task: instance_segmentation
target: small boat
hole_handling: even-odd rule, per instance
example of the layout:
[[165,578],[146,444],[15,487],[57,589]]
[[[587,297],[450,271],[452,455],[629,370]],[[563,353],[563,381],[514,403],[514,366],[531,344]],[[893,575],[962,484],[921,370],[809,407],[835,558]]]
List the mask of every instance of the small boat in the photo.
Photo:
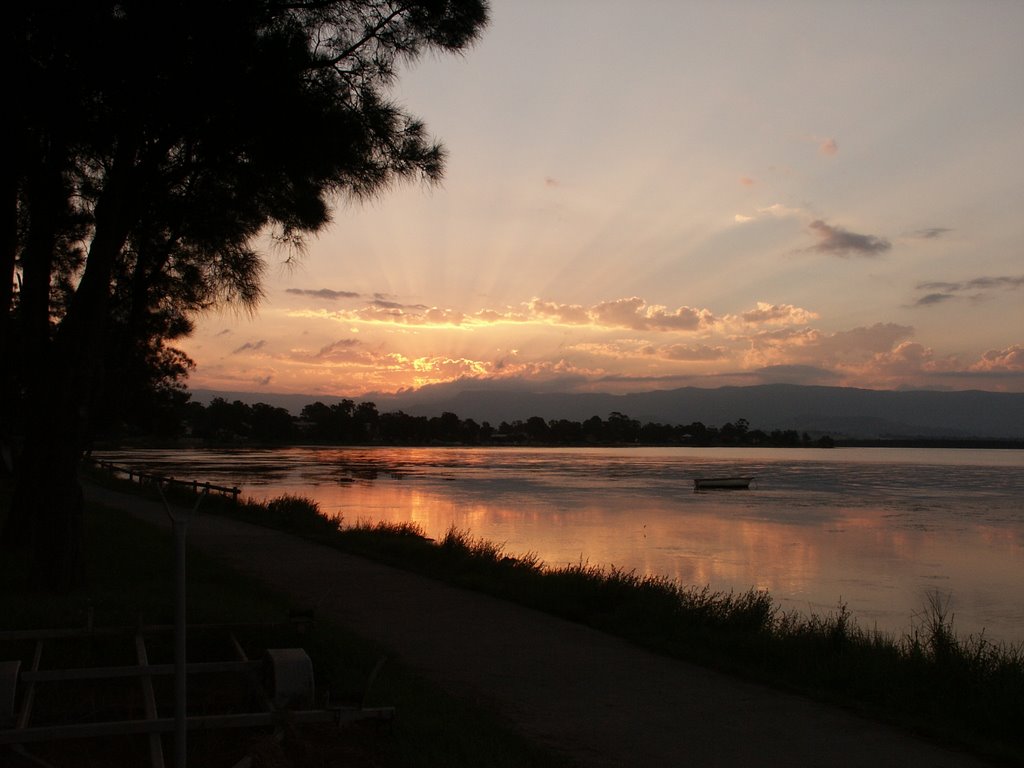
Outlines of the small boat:
[[710,477],[708,478],[698,478],[694,479],[694,490],[697,491],[711,489],[748,489],[755,478],[753,477]]

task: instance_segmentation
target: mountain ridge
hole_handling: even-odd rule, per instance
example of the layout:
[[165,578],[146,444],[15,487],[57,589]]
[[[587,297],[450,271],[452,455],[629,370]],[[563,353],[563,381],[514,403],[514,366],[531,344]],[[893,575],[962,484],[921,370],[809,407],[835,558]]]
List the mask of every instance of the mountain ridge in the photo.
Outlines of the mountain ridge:
[[[596,415],[604,418],[616,411],[643,422],[685,424],[699,421],[713,427],[743,418],[754,428],[769,431],[779,429],[860,439],[1024,439],[1024,394],[981,391],[883,390],[779,384],[706,388],[689,387],[624,394],[545,392],[464,382],[392,394],[376,393],[349,399],[376,403],[379,412],[400,411],[416,416],[436,416],[446,411],[496,426],[503,421],[524,420],[532,416],[581,421]],[[329,405],[346,398],[335,396],[218,391],[195,388],[192,399],[205,404],[216,397],[250,403],[261,402],[286,409],[297,415],[304,405],[319,401]]]

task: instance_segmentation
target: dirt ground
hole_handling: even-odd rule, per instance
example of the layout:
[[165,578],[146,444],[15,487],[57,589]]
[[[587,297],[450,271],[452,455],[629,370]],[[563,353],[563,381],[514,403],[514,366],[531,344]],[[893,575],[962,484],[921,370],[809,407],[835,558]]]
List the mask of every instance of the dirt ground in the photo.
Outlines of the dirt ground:
[[[530,739],[595,768],[695,766],[851,766],[957,768],[987,765],[974,757],[950,751],[842,710],[650,653],[611,636],[545,614],[359,558],[282,533],[218,517],[198,515],[188,526],[188,546],[226,561],[235,568],[269,584],[324,617],[388,648],[395,659],[451,692],[489,708]],[[162,526],[169,525],[163,508],[158,504],[90,486],[89,496]]]

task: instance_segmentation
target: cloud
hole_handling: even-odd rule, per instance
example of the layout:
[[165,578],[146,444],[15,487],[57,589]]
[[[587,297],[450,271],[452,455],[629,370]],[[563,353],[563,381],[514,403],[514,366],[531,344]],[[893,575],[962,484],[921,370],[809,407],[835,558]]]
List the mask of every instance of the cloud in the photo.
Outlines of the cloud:
[[910,234],[914,237],[926,239],[936,239],[953,230],[947,228],[935,227],[918,230]]
[[953,298],[955,297],[951,294],[947,293],[930,293],[921,297],[915,302],[914,306],[926,306],[938,304]]
[[1018,276],[983,276],[959,282],[931,281],[918,283],[915,289],[928,292],[916,300],[913,306],[929,306],[941,303],[949,300],[966,296],[976,299],[984,297],[986,291],[997,290],[1014,290],[1024,287],[1024,275]]
[[537,298],[518,306],[499,309],[485,308],[472,313],[434,307],[385,304],[368,306],[361,309],[328,312],[324,310],[294,310],[287,313],[290,317],[327,319],[342,322],[388,323],[411,326],[467,328],[504,323],[528,324],[539,323],[600,328],[624,328],[641,331],[694,331],[707,329],[716,325],[717,320],[709,310],[684,306],[674,309],[648,303],[638,296],[599,303],[590,307],[548,301]]
[[1024,345],[1013,345],[1002,350],[987,350],[976,363],[970,366],[970,371],[999,372],[1024,372]]
[[859,327],[846,331],[828,333],[812,328],[785,328],[762,331],[748,338],[749,348],[746,357],[748,367],[766,367],[778,365],[813,365],[827,367],[868,363],[881,354],[888,353],[897,345],[913,335],[913,327],[889,323],[878,323],[871,326]]
[[756,184],[755,180],[749,177],[744,176],[739,178],[739,183],[744,186],[752,186]]
[[759,381],[787,381],[805,384],[839,384],[876,389],[911,388],[946,386],[969,377],[997,389],[1005,389],[1007,384],[1024,378],[1024,349],[1017,344],[1002,350],[990,350],[971,366],[954,355],[939,355],[931,348],[911,339],[914,330],[906,325],[879,324],[833,333],[825,333],[815,329],[781,329],[762,332],[750,339],[751,347],[746,356],[744,367],[756,374],[767,372]]
[[342,339],[321,348],[314,356],[318,359],[327,359],[350,358],[353,356],[353,352],[363,343],[356,339]]
[[754,209],[754,216],[749,216],[742,213],[737,213],[733,218],[737,223],[742,224],[756,219],[769,217],[779,219],[794,218],[807,215],[799,208],[792,208],[789,206],[785,206],[780,203],[773,203],[769,206],[760,206]]
[[425,308],[397,305],[390,306],[386,303],[382,305],[373,305],[354,311],[338,313],[344,321],[357,320],[367,322],[383,322],[414,326],[436,326],[459,327],[466,325],[473,318],[469,318],[463,313],[455,310],[445,309],[435,307]]
[[756,309],[742,313],[739,317],[745,324],[805,324],[819,317],[817,313],[788,304],[773,304],[758,301]]
[[839,150],[838,144],[834,138],[829,138],[821,141],[819,145],[819,153],[826,156],[833,156],[837,154]]
[[775,203],[768,206],[756,207],[754,215],[739,214],[735,214],[734,219],[735,223],[746,223],[761,218],[771,217],[779,219],[801,217],[806,215],[802,209],[790,207],[779,203]]
[[347,291],[340,291],[329,289],[312,289],[288,288],[285,292],[290,294],[330,300],[335,300],[349,298],[359,298],[360,294],[355,292]]
[[730,353],[727,348],[720,346],[676,344],[659,345],[636,339],[624,339],[610,342],[586,342],[574,344],[564,348],[572,352],[620,360],[638,360],[654,358],[661,360],[684,362],[699,362],[720,361],[728,358]]
[[694,331],[714,324],[715,318],[708,310],[683,307],[671,310],[659,305],[649,305],[638,296],[601,303],[589,309],[590,317],[596,325],[628,328],[633,330]]
[[919,283],[916,287],[920,290],[933,290],[951,293],[975,290],[995,289],[1002,288],[1009,290],[1024,287],[1024,275],[1014,277],[1006,276],[994,277],[984,276],[961,282],[927,282]]
[[552,188],[561,186],[561,182],[557,179],[549,176],[545,178],[544,182],[546,187]]
[[214,335],[214,338],[220,337],[222,336],[229,335],[233,332],[232,331],[231,329],[225,328]]
[[529,304],[529,310],[534,316],[547,319],[560,324],[579,325],[590,323],[590,316],[587,309],[580,305],[572,304],[564,304],[546,301],[535,297]]
[[418,382],[441,381],[447,381],[455,378],[474,377],[488,374],[491,366],[486,362],[463,358],[454,358],[439,356],[427,356],[413,359],[408,364],[414,373]]
[[383,299],[384,298],[376,298],[371,302],[371,306],[387,309],[401,309],[424,310],[430,309],[425,305],[419,304],[413,305],[409,305]]
[[547,361],[513,362],[506,360],[494,363],[458,358],[423,358],[410,362],[415,364],[420,387],[427,393],[434,395],[446,391],[457,392],[468,389],[486,389],[494,391],[513,391],[525,388],[534,393],[579,391],[605,376],[606,372],[600,369],[581,367],[563,359]]
[[924,376],[946,375],[962,368],[962,363],[953,356],[940,357],[935,354],[934,350],[914,341],[907,340],[896,345],[890,350],[876,354],[871,360],[858,367],[850,367],[850,372],[875,387],[899,386]]
[[264,340],[260,340],[256,342],[248,342],[233,350],[231,354],[238,354],[247,351],[257,351],[263,349],[267,342]]
[[779,218],[785,218],[803,215],[803,210],[799,208],[791,208],[780,203],[776,203],[766,207],[759,207],[756,209],[759,215],[767,215]]
[[644,350],[650,350],[652,354],[667,360],[693,362],[707,362],[725,360],[729,355],[728,349],[720,346],[713,347],[706,345],[699,345],[691,346],[680,344],[673,344],[660,347],[649,347]]
[[816,252],[841,256],[855,255],[866,256],[875,256],[890,250],[892,244],[888,240],[872,235],[861,234],[848,231],[840,227],[830,225],[818,218],[809,224],[809,228],[819,237],[819,243],[809,249]]

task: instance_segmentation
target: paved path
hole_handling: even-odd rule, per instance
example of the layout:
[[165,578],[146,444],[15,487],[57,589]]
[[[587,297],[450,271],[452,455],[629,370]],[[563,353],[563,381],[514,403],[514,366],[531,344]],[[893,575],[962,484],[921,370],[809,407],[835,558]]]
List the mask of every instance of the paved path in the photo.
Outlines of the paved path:
[[[223,518],[199,515],[188,527],[188,546],[215,556],[280,591],[332,621],[385,646],[400,662],[454,693],[490,707],[529,738],[574,758],[582,766],[601,768],[699,766],[958,768],[987,765],[972,757],[948,751],[840,710],[651,653],[610,636],[548,615],[339,552],[293,536]],[[161,505],[89,486],[87,496],[128,510],[160,526],[169,524]]]

